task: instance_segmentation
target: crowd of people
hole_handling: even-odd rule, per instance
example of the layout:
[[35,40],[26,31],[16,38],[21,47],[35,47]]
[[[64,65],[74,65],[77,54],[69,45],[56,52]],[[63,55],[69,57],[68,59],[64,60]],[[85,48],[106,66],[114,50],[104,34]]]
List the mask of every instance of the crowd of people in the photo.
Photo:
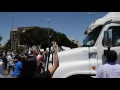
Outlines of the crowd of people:
[[[0,52],[0,62],[2,61],[4,63],[4,67],[0,66],[1,69],[2,67],[4,71],[5,70],[7,71],[9,76],[12,76],[12,78],[52,78],[53,75],[56,70],[59,66],[59,60],[57,52],[58,52],[57,44],[54,40],[52,43],[53,50],[52,51],[54,54],[54,63],[49,69],[45,70],[46,62],[47,59],[49,55],[49,51],[47,50],[43,52],[43,51],[38,50],[30,51],[26,49],[26,50],[21,51],[17,52],[13,51],[9,51],[6,53],[3,51]],[[117,57],[118,57],[116,52],[112,50],[106,53],[108,54],[106,55],[107,59],[107,63],[98,67],[96,75],[97,78],[120,78],[120,65],[116,63]],[[2,72],[2,69],[0,71],[0,77],[3,77],[4,72]]]
[[49,69],[45,70],[45,67],[47,62],[46,62],[48,58],[48,53],[49,51],[47,50],[43,52],[44,51],[40,51],[40,49],[36,50],[38,49],[30,51],[29,49],[26,49],[22,51],[17,52],[13,51],[7,51],[6,53],[3,51],[0,52],[0,60],[4,63],[3,67],[5,71],[6,70],[8,75],[12,77],[13,78],[52,78],[52,76],[57,68],[59,67],[59,62],[57,52],[57,44],[54,40],[52,43],[53,50],[52,50],[54,54],[54,63]]

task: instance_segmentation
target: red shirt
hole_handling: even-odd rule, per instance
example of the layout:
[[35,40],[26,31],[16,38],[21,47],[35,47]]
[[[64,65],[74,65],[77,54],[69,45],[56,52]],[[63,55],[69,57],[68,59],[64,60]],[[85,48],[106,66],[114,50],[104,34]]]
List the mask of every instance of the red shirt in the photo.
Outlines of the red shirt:
[[34,51],[34,56],[38,55],[37,54],[37,51]]
[[43,59],[41,55],[40,57],[40,61],[44,62],[43,61]]

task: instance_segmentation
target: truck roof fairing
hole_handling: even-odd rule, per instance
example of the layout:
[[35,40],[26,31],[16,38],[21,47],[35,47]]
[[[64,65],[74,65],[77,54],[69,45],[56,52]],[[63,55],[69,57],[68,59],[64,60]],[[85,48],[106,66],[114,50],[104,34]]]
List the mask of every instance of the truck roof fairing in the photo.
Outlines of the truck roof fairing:
[[118,23],[119,22],[120,24],[120,12],[109,12],[109,13],[104,16],[105,17],[100,18],[95,21],[89,26],[87,27],[84,34],[86,34],[86,35],[93,31],[97,26],[103,25],[109,22],[114,22]]

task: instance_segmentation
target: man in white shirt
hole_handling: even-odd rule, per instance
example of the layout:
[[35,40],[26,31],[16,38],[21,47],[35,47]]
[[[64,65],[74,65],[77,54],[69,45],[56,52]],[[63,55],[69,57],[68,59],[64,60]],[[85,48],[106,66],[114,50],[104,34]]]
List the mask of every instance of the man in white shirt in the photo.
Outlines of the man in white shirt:
[[117,53],[115,51],[111,51],[107,53],[107,63],[103,65],[98,68],[97,72],[96,76],[97,74],[97,78],[120,78],[120,65],[115,63],[117,59]]
[[40,61],[40,57],[41,57],[40,53],[39,53],[36,58],[37,60],[37,64],[39,67]]
[[9,52],[7,57],[8,65],[8,72],[9,76],[10,74],[11,67],[14,71],[14,64],[12,56],[11,56]]

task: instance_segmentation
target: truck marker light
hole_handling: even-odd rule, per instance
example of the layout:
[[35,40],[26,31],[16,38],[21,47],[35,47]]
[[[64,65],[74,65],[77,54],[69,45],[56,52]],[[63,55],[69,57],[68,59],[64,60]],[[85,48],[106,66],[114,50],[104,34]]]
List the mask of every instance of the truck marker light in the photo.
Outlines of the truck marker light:
[[92,69],[95,70],[96,68],[96,66],[92,66]]

